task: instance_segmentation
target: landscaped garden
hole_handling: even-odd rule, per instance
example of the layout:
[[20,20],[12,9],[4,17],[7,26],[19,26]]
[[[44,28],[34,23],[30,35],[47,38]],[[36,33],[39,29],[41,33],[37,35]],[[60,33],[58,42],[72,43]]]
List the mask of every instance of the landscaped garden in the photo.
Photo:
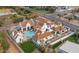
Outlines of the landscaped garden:
[[79,44],[79,36],[78,34],[78,38],[76,34],[73,35],[67,38],[69,41]]
[[23,49],[23,51],[26,53],[30,53],[34,51],[34,49],[36,49],[35,45],[31,42],[33,41],[26,41],[28,42],[24,42],[18,45]]
[[3,33],[1,31],[0,34],[0,52],[6,52],[6,51],[9,47],[9,46],[8,42],[7,42],[5,37]]

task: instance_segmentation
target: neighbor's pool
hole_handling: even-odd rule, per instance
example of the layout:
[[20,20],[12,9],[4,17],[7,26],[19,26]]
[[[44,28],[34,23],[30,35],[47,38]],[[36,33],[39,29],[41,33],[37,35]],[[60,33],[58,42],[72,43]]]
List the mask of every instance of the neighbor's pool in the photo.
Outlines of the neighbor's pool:
[[34,34],[34,32],[30,31],[25,31],[24,33],[26,37],[32,38]]

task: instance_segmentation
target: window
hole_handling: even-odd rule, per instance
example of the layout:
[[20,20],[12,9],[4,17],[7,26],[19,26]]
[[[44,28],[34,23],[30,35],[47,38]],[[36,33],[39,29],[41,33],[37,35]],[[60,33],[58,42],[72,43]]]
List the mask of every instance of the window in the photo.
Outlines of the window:
[[62,32],[64,33],[64,29]]
[[60,34],[59,30],[58,32],[57,30],[57,34]]
[[21,43],[21,38],[20,41]]
[[23,28],[23,31],[26,31],[26,28]]
[[29,30],[29,27],[27,27],[27,30]]
[[48,31],[48,29],[45,30]]
[[33,26],[31,26],[31,29],[33,29]]

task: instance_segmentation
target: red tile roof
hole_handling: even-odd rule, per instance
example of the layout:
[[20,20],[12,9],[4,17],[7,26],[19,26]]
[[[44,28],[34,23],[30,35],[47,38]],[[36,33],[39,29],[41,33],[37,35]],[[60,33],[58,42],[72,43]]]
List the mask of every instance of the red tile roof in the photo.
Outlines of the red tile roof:
[[25,19],[25,21],[18,23],[22,25],[21,26],[25,27],[27,23],[31,24],[32,26],[32,21],[28,20],[27,22]]
[[[50,21],[50,20],[39,17],[38,16],[35,20],[34,18],[34,25],[33,24],[31,20],[27,21],[20,22],[20,23],[22,26],[26,26],[27,23],[31,23],[29,24],[33,25],[34,30],[35,29],[39,28],[40,29],[43,25],[45,23],[49,24],[47,25],[52,25],[53,24],[57,25],[62,22],[54,21]],[[46,37],[54,33],[49,32],[46,32],[42,33],[39,29],[38,31],[35,35],[36,40],[41,40]],[[63,26],[59,26],[52,29],[56,31],[62,30],[65,28]]]
[[59,27],[54,27],[54,30],[57,31],[64,30],[64,27],[62,26],[57,26]]
[[36,40],[43,40],[43,38],[45,38],[50,35],[54,33],[51,32],[46,32],[42,33],[36,33],[35,36]]

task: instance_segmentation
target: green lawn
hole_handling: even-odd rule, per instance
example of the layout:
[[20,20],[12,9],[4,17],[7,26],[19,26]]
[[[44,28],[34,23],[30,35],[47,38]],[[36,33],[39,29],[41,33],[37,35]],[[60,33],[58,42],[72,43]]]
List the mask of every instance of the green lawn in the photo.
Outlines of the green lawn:
[[62,44],[62,42],[59,42],[55,44],[50,46],[50,48],[54,49],[58,47],[58,46]]
[[23,42],[23,43],[19,45],[23,50],[25,53],[30,53],[36,48],[34,44],[30,41],[26,41],[28,42]]
[[76,38],[76,34],[73,35],[67,38],[69,41],[79,44],[79,39]]

